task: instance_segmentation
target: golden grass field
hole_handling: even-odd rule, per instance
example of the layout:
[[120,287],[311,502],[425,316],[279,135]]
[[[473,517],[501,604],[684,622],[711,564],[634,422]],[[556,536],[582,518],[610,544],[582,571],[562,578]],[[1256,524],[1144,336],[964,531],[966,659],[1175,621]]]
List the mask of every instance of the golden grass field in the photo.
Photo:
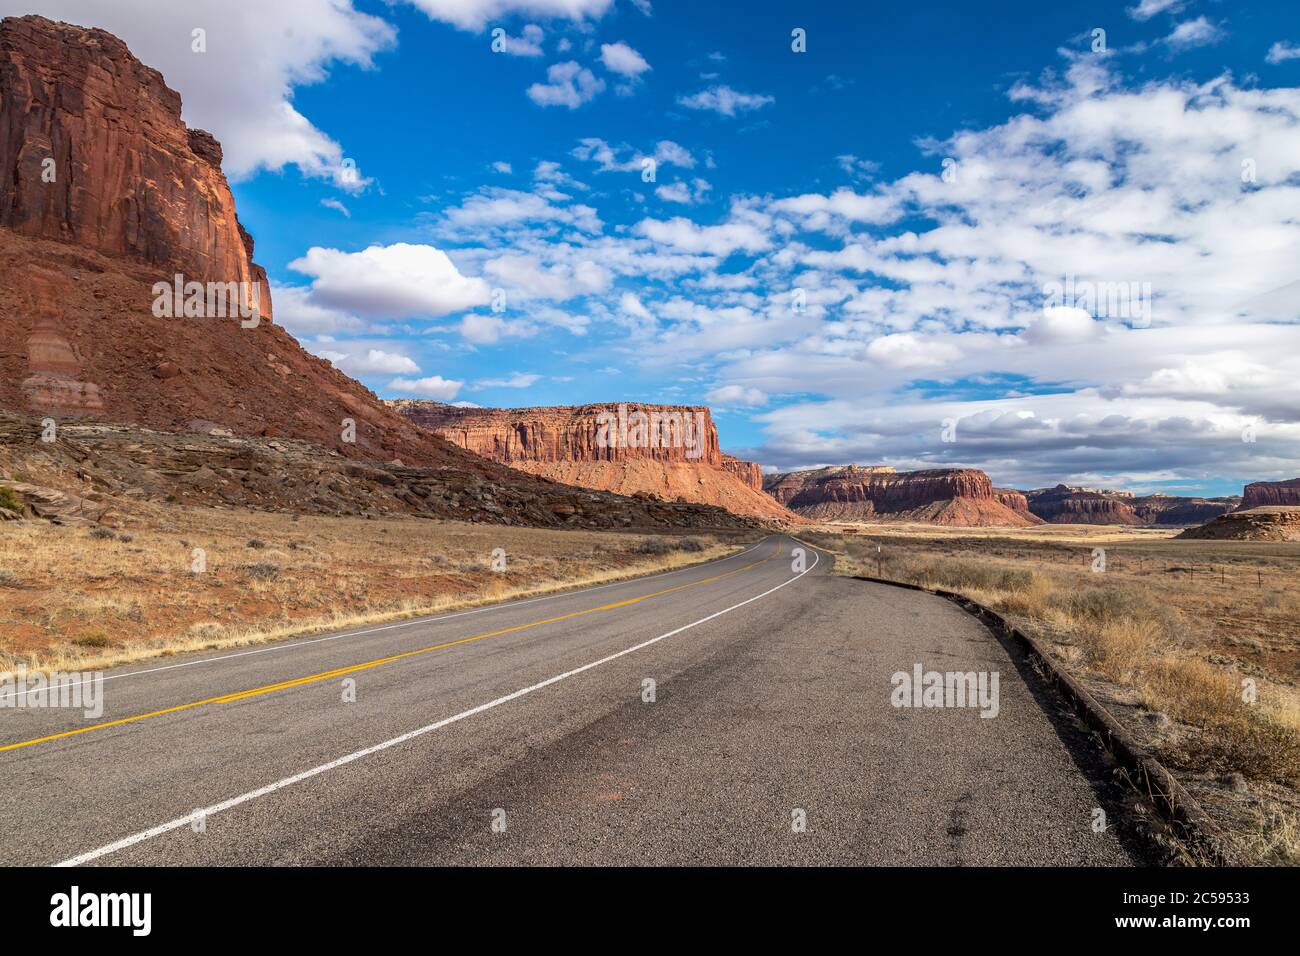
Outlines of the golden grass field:
[[825,525],[800,537],[838,552],[837,572],[875,576],[959,592],[999,611],[1041,639],[1191,789],[1249,857],[1264,863],[1300,863],[1300,575],[1296,574],[1300,543],[1175,540],[1173,530],[1056,525],[1019,529]]
[[[96,668],[185,651],[234,646],[412,616],[634,576],[716,558],[742,548],[742,538],[730,536],[565,531],[464,524],[398,517],[387,519],[304,517],[160,505],[141,505],[116,528],[59,526],[41,522],[0,524],[0,672],[20,666],[49,669]],[[492,570],[492,551],[505,551],[505,571]],[[195,548],[204,551],[205,571],[194,573]]]

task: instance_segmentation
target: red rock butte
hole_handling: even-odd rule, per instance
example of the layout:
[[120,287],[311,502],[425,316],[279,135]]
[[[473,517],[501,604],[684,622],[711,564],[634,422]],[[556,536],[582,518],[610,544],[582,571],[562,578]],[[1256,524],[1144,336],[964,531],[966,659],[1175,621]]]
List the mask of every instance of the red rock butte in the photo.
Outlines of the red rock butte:
[[774,498],[799,515],[818,520],[863,521],[918,521],[950,526],[1025,526],[1042,523],[1026,510],[1015,510],[1021,499],[1017,493],[994,489],[989,475],[975,469],[935,469],[901,473],[889,466],[849,466],[829,467],[767,476],[763,485]]
[[459,407],[427,400],[395,400],[387,403],[415,424],[474,453],[507,466],[567,484],[630,495],[648,495],[665,500],[720,505],[733,513],[787,520],[795,517],[762,491],[759,466],[722,453],[710,410],[705,406],[679,406],[620,403],[504,409]]

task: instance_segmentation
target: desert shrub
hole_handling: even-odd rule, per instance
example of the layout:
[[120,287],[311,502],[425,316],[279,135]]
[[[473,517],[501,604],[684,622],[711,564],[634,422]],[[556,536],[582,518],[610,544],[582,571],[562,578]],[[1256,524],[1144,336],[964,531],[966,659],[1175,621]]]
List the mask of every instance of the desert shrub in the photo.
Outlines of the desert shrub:
[[17,575],[14,571],[7,569],[0,569],[0,587],[15,587],[19,586],[19,580]]
[[21,514],[25,511],[22,503],[13,489],[6,486],[0,486],[0,510],[6,510],[15,513]]
[[259,539],[254,538],[249,540],[246,546],[251,549],[263,549],[267,546],[265,542]]
[[89,535],[91,538],[101,540],[110,540],[116,538],[116,533],[110,528],[98,526],[90,530]]
[[688,552],[700,552],[706,550],[706,544],[698,538],[684,538],[678,542],[677,549]]
[[633,554],[658,556],[667,554],[673,550],[673,545],[665,539],[659,538],[649,538],[638,542],[631,550]]
[[244,570],[249,577],[256,580],[274,580],[278,578],[281,572],[280,566],[271,562],[258,562],[245,565]]

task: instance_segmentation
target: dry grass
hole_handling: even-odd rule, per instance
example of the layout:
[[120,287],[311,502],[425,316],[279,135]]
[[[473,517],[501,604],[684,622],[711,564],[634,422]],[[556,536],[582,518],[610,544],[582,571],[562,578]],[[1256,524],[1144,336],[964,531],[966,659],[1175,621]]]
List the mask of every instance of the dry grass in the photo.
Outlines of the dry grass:
[[[1300,580],[1293,570],[1300,550],[1293,544],[1172,540],[1167,533],[1057,526],[1004,533],[984,528],[953,536],[945,529],[827,529],[806,537],[839,553],[837,570],[953,590],[1012,617],[1020,626],[1039,635],[1074,672],[1089,679],[1090,685],[1171,766],[1211,781],[1239,774],[1262,790],[1277,787],[1284,801],[1261,818],[1260,831],[1238,835],[1271,862],[1300,862],[1294,808],[1300,804]],[[1094,547],[1105,547],[1105,571],[1094,573]],[[1251,703],[1245,682],[1253,682],[1258,697]],[[1150,728],[1168,723],[1171,729],[1155,732]]]
[[[598,583],[683,566],[732,553],[743,545],[740,538],[711,535],[654,535],[513,528],[411,519],[314,518],[167,506],[142,506],[126,526],[106,535],[99,529],[54,526],[41,522],[0,524],[0,670],[97,668],[188,651],[240,646],[310,633],[364,625]],[[493,550],[505,551],[505,570],[493,570]],[[194,573],[195,549],[202,550],[206,569]]]

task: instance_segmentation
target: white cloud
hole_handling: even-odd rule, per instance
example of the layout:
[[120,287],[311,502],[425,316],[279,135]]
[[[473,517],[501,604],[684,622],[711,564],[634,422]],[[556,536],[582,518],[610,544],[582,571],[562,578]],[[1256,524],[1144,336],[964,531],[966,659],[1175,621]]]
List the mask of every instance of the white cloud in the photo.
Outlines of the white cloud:
[[927,338],[911,333],[898,333],[875,338],[866,349],[866,356],[877,363],[897,369],[913,369],[939,367],[949,364],[961,357],[961,351],[953,344]]
[[1183,0],[1140,0],[1137,6],[1128,8],[1126,12],[1133,19],[1140,21],[1146,21],[1164,11],[1176,12],[1183,7]]
[[591,100],[605,89],[605,82],[594,75],[589,69],[582,67],[575,61],[568,61],[550,65],[547,72],[547,83],[534,83],[526,90],[528,97],[541,106],[561,106],[574,109]]
[[715,389],[707,393],[705,397],[707,403],[723,406],[733,406],[740,405],[752,407],[763,405],[767,403],[767,397],[761,390],[754,388],[749,388],[738,385],[727,385]]
[[508,175],[513,174],[513,169],[510,163],[502,161],[497,161],[492,164],[492,169],[496,172]]
[[706,180],[697,177],[688,182],[680,180],[658,186],[655,191],[656,195],[662,200],[687,205],[704,201],[712,187]]
[[1278,41],[1271,46],[1266,57],[1266,61],[1271,64],[1278,64],[1290,59],[1300,59],[1300,47],[1292,45],[1284,41]]
[[601,61],[607,70],[632,79],[637,78],[643,73],[652,69],[648,63],[641,54],[622,41],[611,44],[601,44]]
[[490,21],[518,14],[540,18],[565,19],[580,22],[586,19],[600,19],[613,5],[613,0],[407,0],[414,6],[426,13],[430,18],[451,24],[464,30],[479,31]]
[[596,163],[598,172],[641,172],[647,159],[653,159],[655,166],[672,165],[684,168],[693,168],[697,161],[688,149],[671,140],[662,140],[657,143],[653,152],[647,155],[624,144],[613,146],[599,138],[583,138],[572,151],[572,155],[581,160]]
[[683,216],[666,220],[646,219],[637,224],[634,231],[656,242],[690,253],[703,253],[720,256],[727,256],[737,251],[758,252],[770,247],[770,238],[754,225],[746,222],[729,222],[713,226],[701,226]]
[[463,276],[444,252],[432,246],[399,243],[389,246],[375,245],[355,254],[314,246],[302,257],[290,263],[288,268],[313,277],[311,300],[322,307],[345,310],[366,316],[389,318],[436,317],[458,310],[487,303],[490,288],[483,279]]
[[464,385],[463,381],[446,379],[437,375],[417,379],[397,378],[392,380],[388,386],[389,390],[416,395],[442,401],[449,401],[456,396]]
[[309,288],[299,286],[289,286],[272,283],[271,288],[275,323],[281,325],[297,337],[301,339],[317,335],[341,332],[357,332],[366,329],[365,323],[357,317],[343,310],[324,307],[312,301]]
[[347,218],[351,218],[351,214],[348,208],[339,200],[332,198],[324,198],[319,202],[323,207],[332,209],[339,212]]
[[473,389],[478,390],[492,387],[518,389],[530,387],[542,378],[541,374],[533,373],[513,372],[506,378],[485,379],[475,382]]
[[681,105],[691,109],[712,111],[724,116],[733,117],[738,113],[755,110],[774,102],[774,97],[764,94],[756,94],[737,91],[726,85],[717,85],[689,96],[679,96],[677,102]]
[[511,337],[525,338],[536,334],[538,330],[536,326],[520,320],[508,320],[495,315],[474,314],[464,315],[457,330],[465,340],[473,344],[486,345],[496,344],[500,339]]
[[418,373],[421,368],[409,357],[399,353],[390,352],[377,348],[369,348],[362,351],[353,351],[343,352],[331,349],[320,350],[317,354],[329,360],[339,368],[352,375]]
[[1212,23],[1204,15],[1192,20],[1178,23],[1170,34],[1163,41],[1173,48],[1180,50],[1215,44],[1225,38],[1226,34],[1222,28]]
[[[154,0],[42,0],[39,13],[50,18],[108,30],[123,39],[141,61],[162,72],[168,84],[183,96],[183,117],[190,126],[209,130],[223,145],[225,171],[234,178],[246,178],[261,169],[278,170],[293,164],[306,176],[328,179],[341,188],[355,192],[367,183],[354,166],[345,165],[343,148],[294,106],[294,88],[321,82],[339,65],[370,67],[376,54],[395,45],[396,31],[382,19],[356,10],[350,0],[279,0],[271,4],[232,3],[227,0],[189,0],[185,3],[159,3]],[[31,14],[32,3],[0,0],[0,16]],[[191,50],[191,31],[198,27],[206,30],[206,54]]]
[[486,187],[445,212],[437,228],[440,233],[450,238],[482,241],[485,232],[535,224],[546,226],[569,225],[588,233],[598,233],[603,225],[594,208],[583,204],[564,205],[564,199],[551,190],[543,190],[548,194],[493,187]]
[[[542,43],[544,36],[544,32],[541,27],[535,24],[527,24],[523,28],[519,37],[512,36],[502,28],[493,28],[494,49],[509,55],[527,57],[538,57],[543,55]],[[501,30],[500,36],[495,33],[497,29]]]
[[1081,308],[1069,306],[1045,308],[1043,314],[1032,321],[1022,334],[1025,340],[1034,345],[1054,345],[1088,341],[1100,334],[1101,328],[1089,313]]

